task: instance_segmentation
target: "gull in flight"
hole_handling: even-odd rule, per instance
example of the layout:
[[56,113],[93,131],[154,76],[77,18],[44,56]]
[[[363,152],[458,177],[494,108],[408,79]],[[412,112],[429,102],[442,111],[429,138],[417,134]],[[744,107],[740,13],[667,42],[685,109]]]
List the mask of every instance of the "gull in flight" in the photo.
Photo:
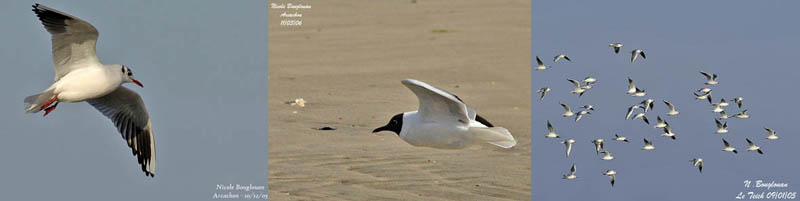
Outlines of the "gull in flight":
[[646,91],[639,88],[635,88],[635,92],[631,95],[634,97],[642,97],[646,95]]
[[569,173],[567,175],[563,175],[563,179],[572,180],[570,179],[575,179],[577,178],[576,173],[576,166],[574,163],[571,168]]
[[742,119],[746,119],[751,117],[747,114],[746,115],[747,109],[744,110],[736,114],[735,117]]
[[780,138],[776,135],[776,131],[775,131],[772,129],[765,127],[764,128],[768,133],[769,135],[764,139],[772,140],[776,140]]
[[87,102],[107,117],[111,119],[126,142],[131,149],[146,176],[154,177],[155,169],[155,151],[154,134],[146,108],[140,96],[135,92],[120,85],[127,83],[133,83],[139,86],[143,86],[138,80],[134,79],[131,69],[126,66],[118,64],[102,64],[96,54],[96,44],[99,33],[92,25],[85,21],[63,12],[38,4],[33,4],[33,10],[51,36],[53,60],[55,71],[55,83],[41,93],[24,98],[26,113],[35,113],[45,109],[45,116],[54,110],[60,102]]
[[608,170],[602,175],[609,176],[610,178],[611,186],[613,187],[615,183],[615,179],[616,171],[612,170]]
[[756,151],[760,154],[764,154],[763,153],[759,146],[756,146],[752,141],[747,138],[746,139],[746,140],[749,146],[748,147],[746,150],[747,151]]
[[596,153],[599,154],[604,145],[604,139],[600,138],[596,139],[591,141],[595,146]]
[[743,99],[742,97],[737,97],[732,100],[738,105],[738,108],[741,108],[742,107]]
[[665,100],[663,101],[669,109],[669,111],[667,113],[668,116],[674,116],[680,113],[677,111],[675,106],[669,102]]
[[640,149],[644,150],[654,150],[655,148],[653,144],[645,138],[644,141],[645,144],[643,148]]
[[728,119],[729,117],[726,113],[725,111],[721,111],[720,113],[720,117],[717,119]]
[[718,104],[723,107],[729,106],[729,102],[728,104],[727,101],[723,98],[721,98],[719,103]]
[[574,85],[574,89],[570,92],[573,94],[578,94],[580,98],[584,93],[585,93],[587,89],[583,88],[579,82],[575,80],[571,79],[566,79]]
[[655,126],[653,127],[656,128],[663,128],[667,127],[667,125],[668,123],[661,118],[659,117],[661,116],[657,116],[657,122]]
[[654,100],[652,99],[647,99],[640,102],[644,108],[645,112],[649,112],[648,111],[653,109],[654,105]]
[[547,124],[548,134],[544,136],[547,138],[560,138],[560,136],[555,132],[553,127],[549,121],[548,119]]
[[610,152],[606,151],[602,151],[604,152],[599,152],[603,154],[603,157],[602,155],[601,160],[607,160],[605,161],[612,160],[614,159],[614,155],[613,157]]
[[714,85],[718,84],[717,79],[717,74],[710,74],[703,71],[700,71],[701,74],[707,78],[707,81],[704,83],[707,85]]
[[724,111],[724,109],[722,109],[722,105],[718,103],[712,103],[712,107],[713,105],[714,107],[712,110],[713,113],[719,113]]
[[630,77],[626,78],[628,79],[628,86],[629,84],[628,88],[629,88],[627,92],[625,93],[629,94],[633,94],[637,92],[638,91],[634,82]]
[[730,144],[723,138],[722,140],[724,144],[725,147],[721,150],[728,152],[738,153],[736,149],[734,147],[730,146]]
[[697,100],[702,100],[706,99],[711,104],[713,104],[712,100],[711,91],[707,92],[709,93],[701,94],[693,93],[696,97]]
[[615,134],[615,136],[614,140],[616,141],[620,141],[629,142],[627,138],[628,137],[620,136],[617,134]]
[[723,123],[725,124],[721,123],[718,119],[715,119],[716,127],[717,125],[717,130],[715,132],[718,134],[724,134],[728,132],[727,127],[727,122]]
[[594,110],[594,106],[592,105],[585,105],[580,108],[583,108],[589,110],[595,111]]
[[536,91],[536,92],[541,94],[540,96],[540,100],[544,100],[543,99],[546,95],[547,93],[551,91],[551,89],[546,87],[542,88]]
[[636,109],[640,109],[642,107],[639,105],[634,105],[630,107],[629,107],[627,112],[626,115],[625,120],[630,119],[630,117]]
[[700,88],[702,89],[698,89],[696,92],[704,93],[708,93],[712,91],[712,89],[708,88]]
[[641,55],[643,59],[647,59],[646,58],[644,51],[640,49],[636,49],[631,52],[632,55],[631,60],[632,63],[637,59],[639,55]]
[[614,52],[618,54],[621,47],[623,47],[623,44],[621,43],[612,43],[608,45],[608,46],[613,48]]
[[569,57],[568,56],[564,54],[559,54],[561,55],[558,55],[554,57],[554,61],[553,61],[554,63],[561,59],[564,59],[568,61],[571,61]]
[[589,76],[587,76],[587,78],[586,76],[584,80],[583,78],[583,82],[587,85],[590,85],[596,83],[597,81],[597,79],[593,77]]
[[587,110],[582,110],[584,111],[579,111],[576,116],[575,118],[575,122],[578,122],[584,115],[591,114],[591,112]]
[[671,129],[668,124],[663,128],[664,133],[660,135],[665,137],[669,137],[673,140],[675,140],[676,139],[675,135],[671,130]]
[[559,103],[563,108],[566,111],[560,116],[565,117],[569,117],[575,115],[571,110],[569,106],[565,104],[561,103]]
[[538,66],[537,64],[537,68],[536,66],[535,71],[546,70],[552,68],[549,66],[545,66],[539,57],[537,56],[536,58]]
[[701,172],[702,174],[703,164],[703,159],[701,158],[696,158],[689,161],[691,162],[693,166],[698,167],[700,173]]
[[649,125],[649,121],[645,115],[645,113],[643,112],[641,113],[639,113],[634,116],[633,119],[642,118],[642,119],[645,123]]
[[569,156],[571,152],[572,146],[575,142],[576,141],[572,138],[566,140],[561,142],[563,144],[565,144],[566,148],[566,157],[570,157]]
[[443,149],[457,149],[464,148],[474,145],[491,144],[503,148],[512,148],[517,142],[507,129],[500,127],[496,127],[482,117],[478,115],[474,109],[468,107],[458,96],[423,82],[411,79],[407,79],[400,82],[417,96],[419,104],[417,111],[404,112],[394,115],[386,125],[373,130],[373,133],[384,131],[390,131],[395,133],[410,145]]

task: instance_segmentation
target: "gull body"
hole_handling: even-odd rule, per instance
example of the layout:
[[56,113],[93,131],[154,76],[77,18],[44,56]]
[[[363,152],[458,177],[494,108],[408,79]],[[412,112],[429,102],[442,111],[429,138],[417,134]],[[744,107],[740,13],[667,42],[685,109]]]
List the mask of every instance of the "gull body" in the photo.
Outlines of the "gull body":
[[597,79],[593,77],[589,76],[587,76],[587,78],[586,76],[584,80],[583,78],[583,82],[588,85],[591,84],[593,84],[597,82]]
[[637,92],[638,91],[634,82],[630,77],[627,78],[628,82],[628,89],[626,93],[629,94],[633,94]]
[[612,43],[608,45],[608,46],[613,48],[614,52],[618,54],[621,47],[623,47],[623,44],[621,43]]
[[700,88],[702,89],[698,89],[696,92],[704,93],[708,93],[712,91],[712,89],[708,88]]
[[566,150],[566,157],[569,157],[571,152],[572,147],[575,142],[576,141],[572,138],[566,140],[561,142],[563,144],[565,144]]
[[575,179],[577,178],[576,173],[576,164],[573,164],[571,168],[569,173],[567,175],[563,175],[562,179],[572,180],[570,179]]
[[640,49],[636,49],[631,52],[632,56],[631,57],[631,61],[632,63],[637,59],[640,54],[643,59],[647,59],[646,58],[644,51]]
[[560,136],[555,132],[553,127],[549,121],[548,119],[547,124],[548,134],[544,136],[547,138],[560,138]]
[[588,110],[592,110],[593,111],[594,110],[594,106],[592,105],[583,105],[585,106],[580,107]]
[[375,129],[373,133],[384,131],[390,131],[395,133],[403,140],[409,144],[415,146],[443,149],[459,149],[477,145],[491,144],[503,148],[512,148],[517,142],[507,129],[500,127],[496,127],[476,113],[474,109],[467,107],[461,99],[453,94],[423,82],[411,79],[407,79],[400,82],[416,95],[419,103],[418,110],[395,114],[386,125]]
[[653,144],[645,138],[644,141],[645,144],[643,148],[640,149],[644,150],[654,150],[655,148]]
[[717,77],[719,77],[715,74],[710,74],[703,71],[700,71],[700,73],[708,80],[703,84],[710,85],[714,85],[718,84]]
[[725,111],[721,111],[720,113],[720,117],[717,118],[719,119],[728,119],[729,117],[726,113]]
[[763,154],[763,153],[759,146],[755,145],[752,141],[747,138],[746,139],[746,140],[748,144],[748,148],[745,150],[750,151],[755,151],[759,153],[759,154]]
[[560,55],[555,56],[553,61],[554,63],[559,61],[560,59],[564,59],[568,61],[571,61],[569,57],[568,56],[564,54],[560,54]]
[[703,164],[703,159],[701,158],[696,158],[689,161],[691,162],[693,166],[698,167],[700,173],[701,172],[702,174]]
[[603,154],[603,157],[602,155],[601,160],[607,160],[605,161],[612,160],[614,159],[614,155],[613,157],[610,152],[606,151],[602,151],[604,152],[599,152]]
[[712,107],[713,105],[714,107],[712,110],[713,113],[719,113],[724,111],[724,110],[720,104],[718,103],[712,103]]
[[602,175],[609,176],[611,184],[612,188],[613,187],[615,183],[615,179],[616,171],[612,170],[608,170]]
[[740,112],[735,115],[736,118],[745,119],[750,118],[750,117],[747,113],[746,115],[747,109],[744,110]]
[[590,141],[594,144],[595,148],[597,154],[599,154],[602,149],[603,149],[604,143],[604,139],[600,138]]
[[768,133],[769,135],[764,139],[772,140],[776,140],[780,138],[776,135],[777,132],[772,129],[765,127],[764,128]]
[[584,111],[579,111],[576,116],[575,118],[575,122],[578,122],[584,115],[591,114],[591,112],[587,110],[582,110]]
[[559,103],[565,111],[561,116],[564,117],[569,117],[575,115],[575,113],[573,113],[568,105],[561,103]]
[[707,92],[709,93],[703,94],[692,93],[694,94],[696,99],[699,100],[709,100],[707,101],[711,104],[713,104],[712,99],[711,92]]
[[729,106],[729,103],[723,98],[721,98],[719,103],[718,104],[723,107]]
[[657,116],[657,121],[655,126],[653,127],[656,128],[663,128],[667,127],[667,123],[663,120],[662,120],[660,116]]
[[669,110],[667,113],[668,116],[674,116],[678,114],[679,114],[679,112],[674,105],[669,102],[665,100],[663,102],[665,103]]
[[721,150],[728,152],[738,153],[736,149],[734,147],[730,146],[730,144],[724,139],[722,139],[722,140],[724,144],[724,148]]
[[634,97],[642,97],[646,95],[646,91],[638,88],[635,88],[635,92],[631,95]]
[[536,92],[541,94],[540,96],[540,100],[544,100],[543,99],[546,95],[547,93],[551,91],[551,89],[547,87],[543,87],[545,88],[542,88],[536,91]]
[[723,134],[728,133],[727,126],[727,122],[724,123],[724,124],[719,121],[720,120],[715,119],[715,123],[717,128],[718,129],[714,132],[718,134]]
[[620,141],[629,142],[627,138],[628,137],[620,136],[617,134],[615,134],[615,136],[614,140],[616,141]]

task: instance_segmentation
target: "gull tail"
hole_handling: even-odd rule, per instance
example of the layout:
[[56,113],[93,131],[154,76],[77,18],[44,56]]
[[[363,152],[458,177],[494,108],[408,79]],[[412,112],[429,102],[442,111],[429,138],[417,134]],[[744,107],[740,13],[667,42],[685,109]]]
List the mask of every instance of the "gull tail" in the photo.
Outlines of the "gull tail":
[[41,110],[41,106],[47,102],[52,98],[54,97],[53,89],[49,89],[41,93],[29,96],[24,99],[24,106],[27,114],[28,113],[35,113]]
[[469,128],[469,133],[475,138],[481,141],[484,141],[490,144],[504,148],[510,148],[516,145],[516,141],[509,131],[507,129],[500,127],[492,127],[488,128],[474,127]]

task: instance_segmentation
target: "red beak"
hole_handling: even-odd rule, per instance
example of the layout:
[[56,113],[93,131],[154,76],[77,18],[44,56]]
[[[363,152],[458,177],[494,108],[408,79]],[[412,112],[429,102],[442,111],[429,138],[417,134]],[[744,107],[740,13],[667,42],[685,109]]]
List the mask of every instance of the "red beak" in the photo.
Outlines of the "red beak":
[[143,87],[142,83],[137,80],[136,80],[132,78],[130,78],[132,82],[133,82],[137,85],[141,87]]

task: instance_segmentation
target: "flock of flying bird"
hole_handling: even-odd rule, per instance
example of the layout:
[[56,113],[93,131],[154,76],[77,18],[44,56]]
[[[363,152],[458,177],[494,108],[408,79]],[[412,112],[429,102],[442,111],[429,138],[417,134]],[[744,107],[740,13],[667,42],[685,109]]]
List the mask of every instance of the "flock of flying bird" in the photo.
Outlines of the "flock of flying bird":
[[[738,97],[727,100],[721,99],[717,102],[713,102],[711,86],[718,85],[717,75],[699,71],[707,80],[704,84],[708,86],[697,90],[693,93],[696,100],[707,100],[713,108],[711,112],[719,114],[715,121],[717,129],[714,133],[721,134],[728,133],[727,122],[720,122],[731,118],[748,119],[747,108],[729,117],[724,108],[730,105],[727,101],[733,101],[741,110],[743,105],[743,97]],[[648,98],[627,108],[625,119],[641,119],[644,123],[651,125],[646,113],[652,111],[656,100]],[[581,81],[567,79],[575,87],[570,93],[575,94],[581,97],[597,83],[597,78],[587,76]],[[579,121],[585,116],[593,113],[595,105],[587,105],[581,106],[582,110],[575,112],[567,105],[559,101],[564,110],[561,117],[574,117],[575,122]],[[662,116],[657,116],[654,128],[663,130],[662,136],[667,137],[673,140],[677,139],[676,134],[672,130],[669,123]],[[614,159],[610,152],[604,150],[605,141],[602,137],[591,141],[595,148],[596,154],[601,155],[600,160],[609,161]],[[633,97],[643,97],[647,95],[646,91],[636,86],[633,79],[628,77],[628,89],[626,93]],[[548,133],[544,137],[551,139],[561,138],[549,120],[547,124]],[[669,116],[675,116],[680,113],[675,106],[667,100],[662,100],[669,110],[665,114]],[[631,52],[631,64],[639,58],[646,59],[644,51],[640,49],[635,49]],[[566,157],[570,156],[573,145],[576,141],[573,137],[560,142],[566,146]],[[761,148],[748,138],[745,138],[748,144],[747,151],[753,151],[763,155]],[[568,174],[563,175],[563,179],[569,180],[576,179],[576,165],[574,162]],[[690,160],[692,166],[697,167],[702,174],[703,159],[698,157]],[[543,63],[537,55],[537,66],[533,69],[538,72],[552,68]],[[724,147],[722,151],[731,152],[735,154],[739,152],[722,137]],[[616,170],[605,170],[604,175],[610,177],[611,187],[615,185]],[[654,144],[644,137],[644,146],[640,149],[646,151],[655,150]],[[773,129],[763,127],[769,135],[764,139],[775,140],[779,138]],[[547,87],[536,90],[541,100],[552,90]],[[613,43],[609,44],[617,55],[623,46],[622,43]],[[563,59],[571,63],[570,58],[563,53],[553,58],[554,63]],[[630,141],[627,137],[614,134],[613,140],[626,143]]]

